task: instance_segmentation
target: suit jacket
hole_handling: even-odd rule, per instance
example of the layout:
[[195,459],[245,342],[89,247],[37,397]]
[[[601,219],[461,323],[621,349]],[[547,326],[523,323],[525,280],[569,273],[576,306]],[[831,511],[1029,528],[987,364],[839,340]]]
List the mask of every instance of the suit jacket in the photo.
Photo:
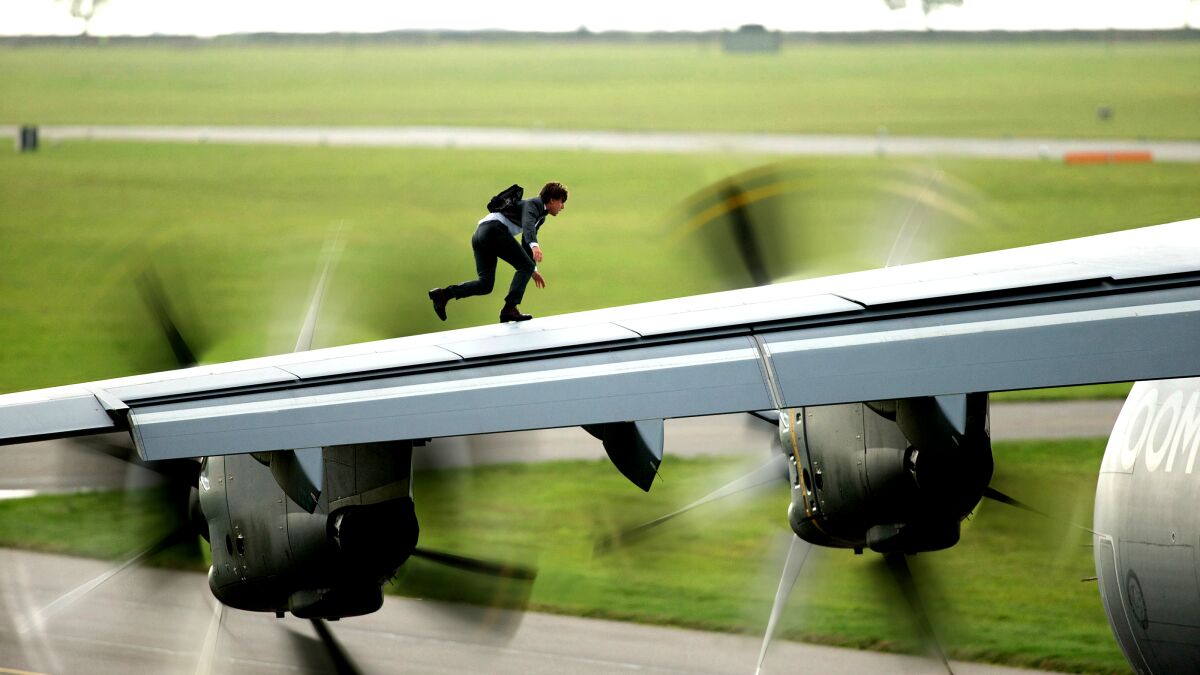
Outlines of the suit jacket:
[[480,224],[489,220],[497,220],[503,223],[513,236],[521,236],[522,247],[532,260],[532,245],[537,243],[537,232],[544,223],[548,211],[540,196],[527,200],[521,200],[512,204],[498,212],[493,212],[480,221]]
[[520,205],[520,219],[519,223],[522,241],[522,246],[532,260],[532,245],[537,243],[537,234],[539,229],[543,225],[548,212],[540,196],[527,200],[521,200]]

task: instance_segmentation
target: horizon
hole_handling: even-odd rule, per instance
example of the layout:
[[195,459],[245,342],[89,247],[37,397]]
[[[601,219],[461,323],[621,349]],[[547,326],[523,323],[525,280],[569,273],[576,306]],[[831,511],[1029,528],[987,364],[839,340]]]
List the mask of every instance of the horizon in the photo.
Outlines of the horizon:
[[250,5],[232,0],[212,0],[202,6],[180,0],[108,0],[98,7],[90,23],[70,15],[70,3],[59,0],[7,0],[0,8],[0,36],[68,36],[84,34],[99,37],[170,35],[206,37],[252,33],[382,33],[404,31],[573,33],[585,29],[589,32],[706,32],[736,29],[745,24],[759,24],[772,31],[795,32],[1053,31],[1090,30],[1162,30],[1192,28],[1200,21],[1200,3],[1195,0],[1094,1],[1084,0],[962,0],[962,5],[936,8],[925,15],[919,1],[891,0],[901,8],[891,10],[885,0],[846,0],[835,4],[801,3],[785,6],[766,0],[744,0],[736,6],[697,7],[682,15],[673,7],[628,0],[611,0],[603,6],[560,6],[534,0],[514,0],[501,6],[479,4],[465,0],[446,0],[435,7],[382,6],[367,0],[345,0],[335,6],[315,0],[260,0]]

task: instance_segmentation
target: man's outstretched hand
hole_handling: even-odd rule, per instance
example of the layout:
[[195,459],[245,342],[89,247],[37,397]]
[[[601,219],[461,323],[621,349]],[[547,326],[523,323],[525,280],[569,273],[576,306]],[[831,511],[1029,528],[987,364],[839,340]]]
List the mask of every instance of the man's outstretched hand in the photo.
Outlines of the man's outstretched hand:
[[542,263],[543,255],[540,247],[533,247],[532,250],[533,258],[536,263]]
[[[534,281],[536,288],[545,288],[545,280],[539,272],[535,271],[532,275],[532,280]],[[536,249],[535,252],[536,255]]]

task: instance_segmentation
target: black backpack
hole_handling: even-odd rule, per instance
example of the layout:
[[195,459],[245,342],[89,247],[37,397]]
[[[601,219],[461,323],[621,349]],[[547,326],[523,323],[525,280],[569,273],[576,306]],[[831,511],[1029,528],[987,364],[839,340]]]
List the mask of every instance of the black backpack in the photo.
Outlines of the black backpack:
[[520,202],[523,198],[524,191],[521,185],[513,184],[489,200],[486,207],[489,213],[500,213],[513,222],[519,222],[521,216],[519,208]]

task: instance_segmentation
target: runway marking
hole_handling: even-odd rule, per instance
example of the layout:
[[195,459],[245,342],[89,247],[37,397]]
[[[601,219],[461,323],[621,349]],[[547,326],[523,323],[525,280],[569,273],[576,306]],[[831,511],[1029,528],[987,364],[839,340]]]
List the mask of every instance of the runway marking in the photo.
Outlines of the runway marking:
[[33,671],[29,671],[0,667],[0,674],[7,675],[45,675],[47,674]]
[[67,608],[106,582],[142,561],[154,552],[160,546],[158,542],[145,548],[123,563],[107,570],[87,581],[66,592],[47,605],[35,611],[26,624],[18,630],[18,634],[24,634],[31,630],[43,631],[47,621],[57,613]]
[[[669,673],[683,673],[691,671],[670,666],[638,663],[570,654],[551,652],[535,648],[505,645],[491,645],[444,637],[410,634],[397,632],[387,633],[369,628],[342,626],[338,634],[353,633],[367,634],[370,638],[387,640],[393,642],[433,643],[451,646],[461,649],[484,650],[515,656],[533,656],[549,660],[555,660],[619,668],[626,670]],[[234,658],[235,661],[246,660]]]
[[[148,654],[177,657],[190,655],[196,653],[190,650],[184,651],[122,641],[117,641],[59,634],[55,634],[50,637],[57,642],[66,642],[83,645],[94,646],[113,647]],[[6,671],[0,668],[0,675],[8,673],[19,673],[22,671]],[[34,673],[31,675],[49,675],[45,673]]]
[[[15,499],[21,499],[36,496],[40,493],[36,490],[30,489],[0,489],[0,501]],[[10,671],[0,670],[1,674]]]
[[225,605],[218,600],[213,607],[213,613],[200,650],[195,671],[195,675],[211,675],[216,656],[216,648],[224,616]]

